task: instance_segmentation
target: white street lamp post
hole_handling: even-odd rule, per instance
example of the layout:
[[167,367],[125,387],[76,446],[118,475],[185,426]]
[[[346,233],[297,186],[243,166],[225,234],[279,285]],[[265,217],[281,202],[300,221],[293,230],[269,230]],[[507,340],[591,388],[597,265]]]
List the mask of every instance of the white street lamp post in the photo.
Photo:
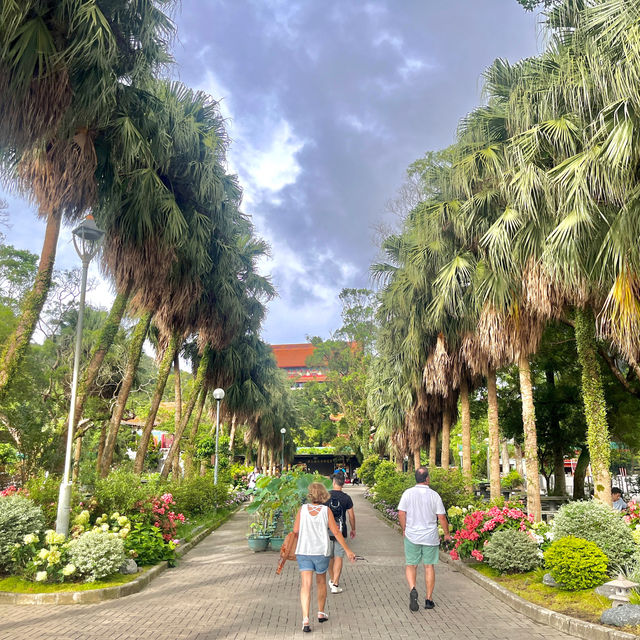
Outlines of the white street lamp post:
[[225,394],[224,389],[218,388],[213,391],[213,396],[217,403],[216,422],[215,454],[214,477],[214,483],[216,486],[218,481],[219,451],[219,434],[220,412],[220,401],[224,398]]
[[281,428],[280,432],[282,436],[282,441],[281,460],[281,473],[285,472],[284,471],[284,439],[286,431],[285,427]]
[[72,449],[74,437],[73,428],[75,420],[75,410],[79,369],[87,277],[89,263],[98,251],[104,231],[98,228],[94,221],[93,217],[89,215],[72,233],[75,248],[82,261],[82,277],[76,334],[76,338],[73,371],[65,461],[63,478],[60,486],[56,524],[56,533],[68,535],[72,484],[70,478]]

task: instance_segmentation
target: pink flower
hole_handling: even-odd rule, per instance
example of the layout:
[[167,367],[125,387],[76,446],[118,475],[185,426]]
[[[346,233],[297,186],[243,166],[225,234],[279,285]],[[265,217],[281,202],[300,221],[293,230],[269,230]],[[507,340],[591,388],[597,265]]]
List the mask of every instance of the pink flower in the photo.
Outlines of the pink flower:
[[459,560],[459,555],[457,551],[453,550],[450,551],[450,556],[452,560]]
[[484,558],[483,554],[479,552],[480,551],[474,549],[474,550],[471,551],[471,556],[480,562],[482,562]]

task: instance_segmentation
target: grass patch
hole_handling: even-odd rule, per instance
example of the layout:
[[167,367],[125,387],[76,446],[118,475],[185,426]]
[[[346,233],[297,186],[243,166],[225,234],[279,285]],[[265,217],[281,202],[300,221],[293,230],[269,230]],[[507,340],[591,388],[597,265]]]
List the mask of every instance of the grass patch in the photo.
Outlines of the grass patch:
[[118,586],[128,583],[139,577],[147,569],[143,569],[135,574],[126,575],[122,574],[115,574],[102,580],[88,583],[46,583],[32,582],[16,576],[10,576],[0,580],[0,591],[14,593],[27,593],[31,594],[86,591],[111,587]]
[[611,606],[610,599],[595,593],[593,589],[578,591],[568,591],[543,584],[542,579],[545,572],[540,569],[525,573],[502,575],[487,565],[483,564],[471,565],[474,570],[493,580],[517,595],[528,601],[556,612],[594,623],[599,623],[602,612]]

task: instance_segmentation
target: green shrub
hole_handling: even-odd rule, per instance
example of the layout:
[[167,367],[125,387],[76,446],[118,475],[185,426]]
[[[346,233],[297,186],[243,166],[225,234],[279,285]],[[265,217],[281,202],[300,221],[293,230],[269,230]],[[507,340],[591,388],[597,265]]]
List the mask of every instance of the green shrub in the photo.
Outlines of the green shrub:
[[502,489],[506,490],[510,490],[523,485],[523,479],[521,475],[516,471],[512,470],[505,476],[501,478],[500,483]]
[[398,475],[398,472],[394,463],[388,460],[382,460],[376,467],[374,473],[374,483],[376,484],[381,481],[387,478],[392,478]]
[[600,501],[593,500],[572,502],[562,506],[553,520],[552,533],[554,541],[569,536],[581,537],[594,543],[607,555],[609,567],[624,565],[634,552],[635,547],[632,532],[623,520],[620,514]]
[[363,483],[372,487],[375,481],[374,475],[376,468],[383,460],[376,454],[372,454],[363,460],[362,464],[358,470],[358,475]]
[[[61,480],[60,476],[51,474],[47,476],[42,472],[27,481],[24,487],[27,491],[29,498],[37,505],[41,507],[45,520],[45,526],[54,528],[57,515],[57,505]],[[72,489],[71,506],[77,505],[78,501],[78,494],[75,485]]]
[[385,475],[381,480],[376,482],[374,489],[376,498],[383,501],[394,508],[396,508],[404,491],[415,484],[415,480],[413,474],[405,473],[398,473],[395,469],[393,475]]
[[446,509],[456,505],[467,505],[475,503],[475,498],[473,494],[466,489],[464,476],[459,469],[434,468],[430,470],[430,487],[440,495]]
[[5,569],[11,564],[11,551],[16,543],[22,544],[25,536],[29,534],[38,534],[44,529],[44,518],[42,509],[31,500],[21,496],[11,496],[0,499],[0,569]]
[[148,478],[144,483],[142,477],[124,469],[117,469],[104,478],[97,481],[95,487],[93,497],[96,513],[110,513],[114,512],[125,513],[131,513],[137,504],[146,500],[151,496],[160,494],[164,492],[157,477]]
[[181,512],[187,516],[212,512],[225,504],[229,497],[229,485],[222,483],[214,484],[213,476],[209,474],[205,476],[197,476],[184,480],[178,484],[172,484],[168,489],[172,494],[176,504],[175,510]]
[[567,536],[555,541],[544,554],[545,563],[554,579],[567,590],[579,590],[591,588],[600,585],[608,578],[607,569],[607,557],[599,547],[594,543],[585,539],[572,536]]
[[117,572],[125,560],[125,549],[123,539],[117,535],[113,534],[94,531],[87,531],[70,545],[69,554],[71,562],[80,574],[86,577],[88,582],[92,582]]
[[172,562],[175,558],[175,545],[171,542],[165,542],[161,529],[150,524],[142,522],[135,522],[130,532],[124,540],[124,544],[129,556],[134,558],[139,566],[144,566],[153,565],[165,560]]
[[526,533],[517,529],[506,529],[495,532],[491,537],[489,543],[484,549],[484,559],[491,567],[502,573],[522,573],[530,571],[540,566],[542,559],[536,542]]

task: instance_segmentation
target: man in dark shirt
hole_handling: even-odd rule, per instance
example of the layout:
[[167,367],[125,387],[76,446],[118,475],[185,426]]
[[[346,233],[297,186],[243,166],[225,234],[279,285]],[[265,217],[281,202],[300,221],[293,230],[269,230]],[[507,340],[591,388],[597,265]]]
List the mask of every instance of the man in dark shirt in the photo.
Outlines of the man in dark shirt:
[[[341,470],[332,475],[333,487],[330,493],[330,499],[326,504],[331,510],[343,536],[347,538],[347,516],[349,521],[351,539],[355,538],[356,532],[355,518],[353,506],[353,502],[350,496],[343,492],[343,487],[345,483],[345,475]],[[330,535],[330,553],[329,576],[329,585],[331,593],[337,594],[342,592],[343,590],[339,585],[343,562],[345,555],[344,550],[341,545],[336,542],[334,537]]]

